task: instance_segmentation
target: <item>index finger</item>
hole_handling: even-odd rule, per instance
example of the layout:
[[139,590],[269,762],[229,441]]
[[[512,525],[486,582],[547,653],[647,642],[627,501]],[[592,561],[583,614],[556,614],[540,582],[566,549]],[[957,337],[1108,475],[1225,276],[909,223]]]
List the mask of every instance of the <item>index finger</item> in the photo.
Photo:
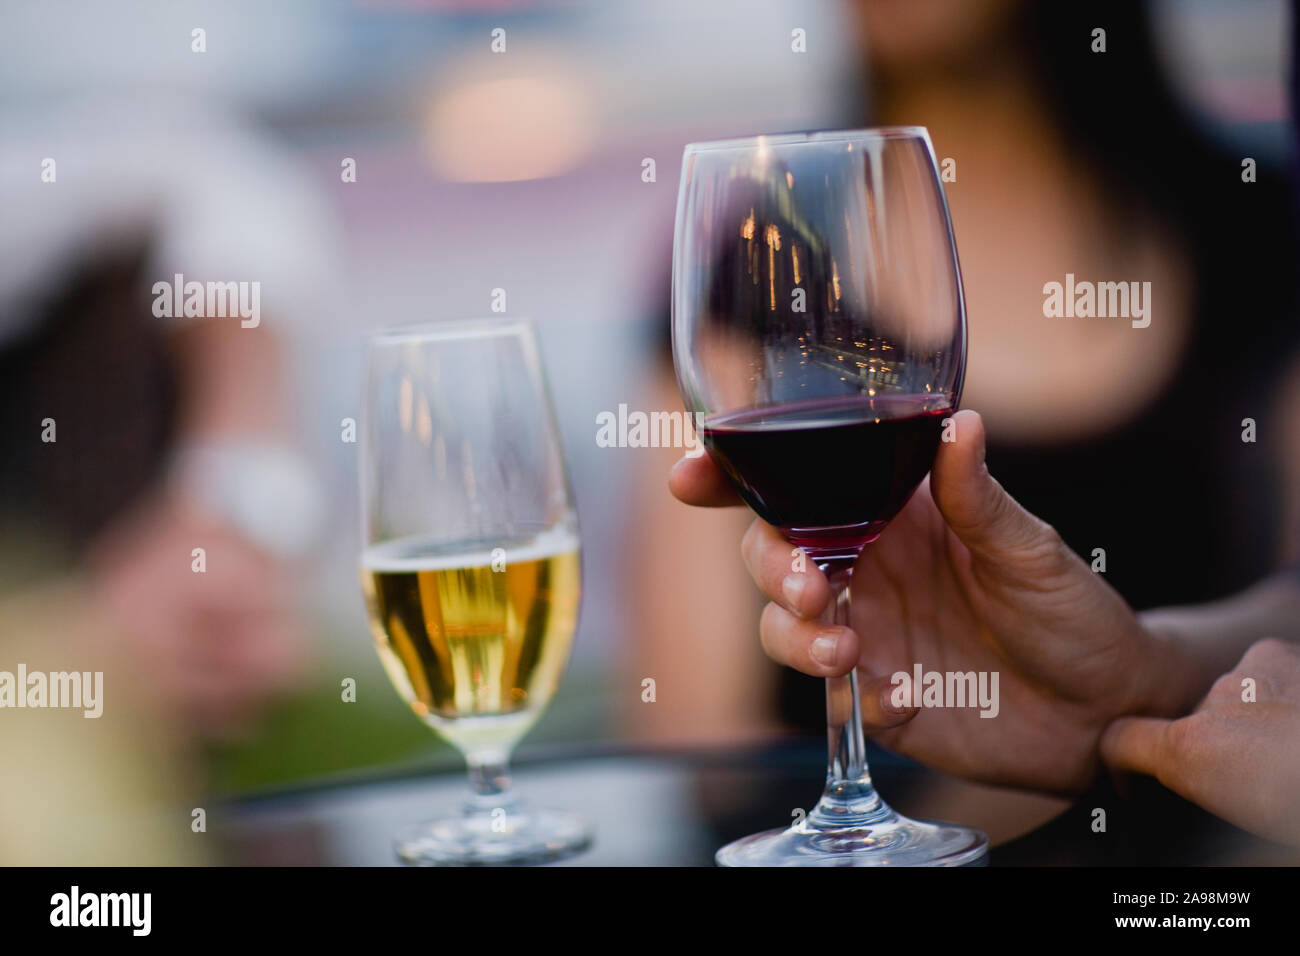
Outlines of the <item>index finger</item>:
[[668,482],[671,493],[680,500],[690,505],[706,507],[734,506],[742,503],[731,482],[708,454],[704,453],[696,457],[684,457],[677,462],[670,471]]

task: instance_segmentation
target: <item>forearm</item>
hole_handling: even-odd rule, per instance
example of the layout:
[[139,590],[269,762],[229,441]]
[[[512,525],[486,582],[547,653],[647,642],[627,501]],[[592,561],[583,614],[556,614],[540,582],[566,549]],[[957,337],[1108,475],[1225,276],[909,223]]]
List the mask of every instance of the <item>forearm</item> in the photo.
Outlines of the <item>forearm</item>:
[[1300,641],[1300,568],[1290,568],[1233,597],[1203,605],[1154,609],[1140,614],[1141,622],[1152,637],[1160,671],[1150,712],[1160,716],[1181,716],[1191,711],[1219,676],[1232,670],[1249,646],[1264,638],[1273,637],[1286,641]]

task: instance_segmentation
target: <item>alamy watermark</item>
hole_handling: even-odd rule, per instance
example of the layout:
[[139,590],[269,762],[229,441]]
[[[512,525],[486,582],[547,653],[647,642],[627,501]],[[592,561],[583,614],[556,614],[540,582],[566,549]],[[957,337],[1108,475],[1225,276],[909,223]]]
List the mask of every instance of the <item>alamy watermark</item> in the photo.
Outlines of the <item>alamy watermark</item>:
[[81,892],[79,885],[72,885],[68,893],[57,893],[51,896],[50,925],[56,927],[119,927],[130,928],[134,936],[149,936],[151,931],[151,908],[152,896],[150,892],[112,893]]
[[217,318],[222,317],[238,317],[242,328],[256,328],[260,323],[260,281],[238,281],[212,282],[186,281],[182,273],[175,273],[171,283],[163,280],[153,283],[152,290],[154,295],[153,316],[160,318],[193,317]]
[[630,410],[625,402],[618,406],[617,412],[602,411],[596,415],[596,443],[598,447],[641,448],[686,448],[685,457],[696,458],[703,454],[704,448],[698,434],[704,419],[703,412],[689,413],[682,411],[652,411]]
[[1151,321],[1151,281],[1109,282],[1076,281],[1073,273],[1066,273],[1065,282],[1050,281],[1043,285],[1044,302],[1043,311],[1044,317],[1110,317],[1129,318],[1133,328],[1147,328]]
[[103,672],[44,672],[38,671],[28,672],[26,664],[20,663],[16,672],[0,671],[0,708],[38,708],[83,709],[84,718],[99,718],[103,711]]
[[915,663],[912,673],[898,671],[891,675],[892,689],[889,702],[896,708],[980,708],[980,718],[994,718],[999,712],[999,672],[974,671],[954,672],[924,671],[920,663]]

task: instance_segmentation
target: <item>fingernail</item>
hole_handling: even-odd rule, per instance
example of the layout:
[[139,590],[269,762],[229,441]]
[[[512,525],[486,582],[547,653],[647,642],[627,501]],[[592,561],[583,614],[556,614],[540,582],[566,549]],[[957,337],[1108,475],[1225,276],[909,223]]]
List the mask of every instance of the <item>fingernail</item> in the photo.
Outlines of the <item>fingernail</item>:
[[824,634],[814,640],[810,648],[810,655],[818,663],[824,666],[835,666],[837,654],[838,637],[832,634]]
[[803,574],[791,572],[782,581],[782,592],[788,607],[796,613],[800,613],[800,599],[806,585],[806,580]]

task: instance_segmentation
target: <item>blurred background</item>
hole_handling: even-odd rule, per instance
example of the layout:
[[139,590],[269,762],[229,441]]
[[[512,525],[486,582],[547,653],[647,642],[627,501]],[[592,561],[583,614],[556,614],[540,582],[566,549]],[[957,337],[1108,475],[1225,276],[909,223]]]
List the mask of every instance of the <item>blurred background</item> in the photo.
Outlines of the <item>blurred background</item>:
[[[541,0],[115,3],[10,0],[0,30],[0,374],[4,489],[0,579],[0,669],[104,665],[105,717],[8,712],[0,720],[6,751],[33,768],[0,784],[0,861],[150,862],[204,858],[163,835],[153,819],[216,798],[388,769],[454,766],[459,761],[392,692],[375,656],[358,585],[357,446],[345,433],[360,413],[364,342],[379,327],[492,314],[494,301],[537,323],[580,517],[585,571],[581,625],[566,680],[522,750],[568,745],[724,746],[819,731],[820,682],[793,683],[763,658],[756,639],[759,602],[737,556],[744,514],[691,514],[664,490],[673,450],[597,447],[600,411],[679,408],[666,343],[670,248],[682,148],[689,141],[770,132],[892,123],[929,125],[939,157],[956,160],[948,190],[967,288],[972,347],[965,405],[986,413],[994,474],[1082,552],[1108,547],[1116,586],[1138,607],[1212,599],[1245,585],[1295,553],[1300,504],[1291,79],[1292,9],[1280,0],[1197,0],[1088,4],[971,0],[545,2]],[[1083,277],[1154,281],[1152,328],[1044,319],[1042,283]],[[261,282],[260,325],[155,316],[152,284],[173,277]],[[235,522],[192,475],[192,450],[224,448],[237,482],[269,490]],[[1230,425],[1248,414],[1260,421],[1260,453],[1246,462],[1201,439],[1207,417]],[[160,556],[188,552],[198,528],[210,539],[208,592],[191,595],[191,571]],[[1017,817],[1020,831],[1061,808],[1046,802]],[[641,703],[642,677],[657,678],[659,703]],[[346,677],[359,687],[355,704],[339,701]],[[1106,52],[1092,52],[1094,27],[1106,28]],[[57,443],[41,441],[44,419],[57,422]]]

